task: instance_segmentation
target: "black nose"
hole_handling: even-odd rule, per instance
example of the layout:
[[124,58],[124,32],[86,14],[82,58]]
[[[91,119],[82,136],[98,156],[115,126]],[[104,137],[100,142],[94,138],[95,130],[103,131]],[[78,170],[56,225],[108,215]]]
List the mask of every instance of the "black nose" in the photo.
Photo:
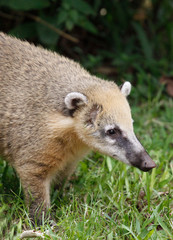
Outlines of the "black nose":
[[156,166],[155,162],[151,159],[149,155],[145,157],[143,161],[142,159],[141,166],[139,167],[142,171],[146,171],[144,172],[151,170],[151,169],[156,167]]
[[131,163],[134,166],[145,172],[146,172],[152,169],[153,168],[157,167],[156,166],[155,162],[153,161],[146,151],[142,151],[141,153],[137,154]]

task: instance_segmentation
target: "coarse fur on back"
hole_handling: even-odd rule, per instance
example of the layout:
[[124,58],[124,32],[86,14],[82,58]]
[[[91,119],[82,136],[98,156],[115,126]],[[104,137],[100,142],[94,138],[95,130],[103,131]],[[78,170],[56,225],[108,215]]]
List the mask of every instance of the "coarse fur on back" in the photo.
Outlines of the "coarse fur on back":
[[130,108],[126,98],[131,89],[130,83],[126,82],[121,89],[113,82],[106,81],[91,75],[78,64],[73,61],[54,53],[20,40],[8,36],[0,32],[0,87],[1,91],[0,98],[0,154],[4,156],[12,165],[16,170],[21,180],[24,189],[26,201],[30,208],[30,216],[34,220],[34,213],[41,224],[41,215],[37,214],[39,209],[45,211],[50,206],[49,191],[51,181],[56,178],[59,184],[69,177],[73,172],[78,161],[82,159],[91,149],[96,150],[146,171],[156,166],[155,165],[135,136],[133,129],[133,123]]

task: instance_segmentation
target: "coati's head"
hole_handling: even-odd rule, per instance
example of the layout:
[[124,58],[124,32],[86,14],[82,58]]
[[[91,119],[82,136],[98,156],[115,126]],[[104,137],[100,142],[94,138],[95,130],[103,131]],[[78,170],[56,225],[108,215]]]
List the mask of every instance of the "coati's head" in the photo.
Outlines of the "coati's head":
[[126,99],[131,90],[131,84],[126,81],[120,89],[113,83],[108,82],[103,85],[102,84],[94,86],[86,91],[85,93],[77,92],[68,93],[65,99],[65,104],[69,111],[71,111],[71,115],[75,120],[75,129],[80,139],[91,148],[126,163],[134,166],[144,171],[148,171],[156,166],[136,137],[133,128],[133,122],[129,105]]

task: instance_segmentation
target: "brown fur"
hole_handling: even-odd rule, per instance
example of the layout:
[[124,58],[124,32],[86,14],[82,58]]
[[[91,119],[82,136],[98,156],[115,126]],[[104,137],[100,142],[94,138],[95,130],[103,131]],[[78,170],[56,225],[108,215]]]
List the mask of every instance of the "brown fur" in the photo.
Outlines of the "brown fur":
[[[112,82],[107,82],[92,76],[78,64],[62,56],[34,46],[6,35],[0,32],[0,87],[1,91],[0,96],[0,147],[1,153],[12,165],[16,170],[21,180],[25,193],[26,201],[30,206],[30,212],[32,219],[36,210],[43,204],[42,209],[44,210],[50,206],[49,193],[49,189],[52,179],[58,176],[59,183],[69,176],[74,170],[77,162],[85,156],[91,148],[93,149],[97,148],[91,134],[97,127],[98,115],[101,119],[105,115],[105,122],[115,116],[117,122],[124,121],[124,127],[128,129],[132,129],[132,124],[128,122],[131,117],[129,106],[125,98],[121,93],[118,87]],[[66,113],[64,101],[65,96],[71,92],[80,92],[88,97],[88,104],[87,108],[77,109],[72,117]],[[88,126],[84,127],[85,122],[90,121],[93,105],[98,106],[96,117],[95,128]],[[100,111],[101,106],[104,110]]]

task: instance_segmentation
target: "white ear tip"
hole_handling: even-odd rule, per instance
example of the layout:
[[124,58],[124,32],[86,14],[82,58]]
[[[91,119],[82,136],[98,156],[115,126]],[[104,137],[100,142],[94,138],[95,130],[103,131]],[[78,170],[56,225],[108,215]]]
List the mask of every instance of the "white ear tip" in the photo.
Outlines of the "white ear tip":
[[73,106],[71,104],[71,98],[73,97],[73,93],[69,93],[65,98],[64,103],[65,101],[65,105],[70,109],[73,109]]
[[128,81],[127,80],[124,84],[126,87],[131,88],[131,83]]
[[68,94],[67,95],[64,100],[65,104],[66,105],[68,109],[74,109],[73,101],[78,99],[79,100],[82,102],[77,104],[80,105],[82,105],[87,103],[87,97],[84,95],[78,92],[72,92]]
[[121,89],[121,91],[124,96],[128,96],[130,94],[131,90],[131,83],[127,81],[123,84],[123,85]]

